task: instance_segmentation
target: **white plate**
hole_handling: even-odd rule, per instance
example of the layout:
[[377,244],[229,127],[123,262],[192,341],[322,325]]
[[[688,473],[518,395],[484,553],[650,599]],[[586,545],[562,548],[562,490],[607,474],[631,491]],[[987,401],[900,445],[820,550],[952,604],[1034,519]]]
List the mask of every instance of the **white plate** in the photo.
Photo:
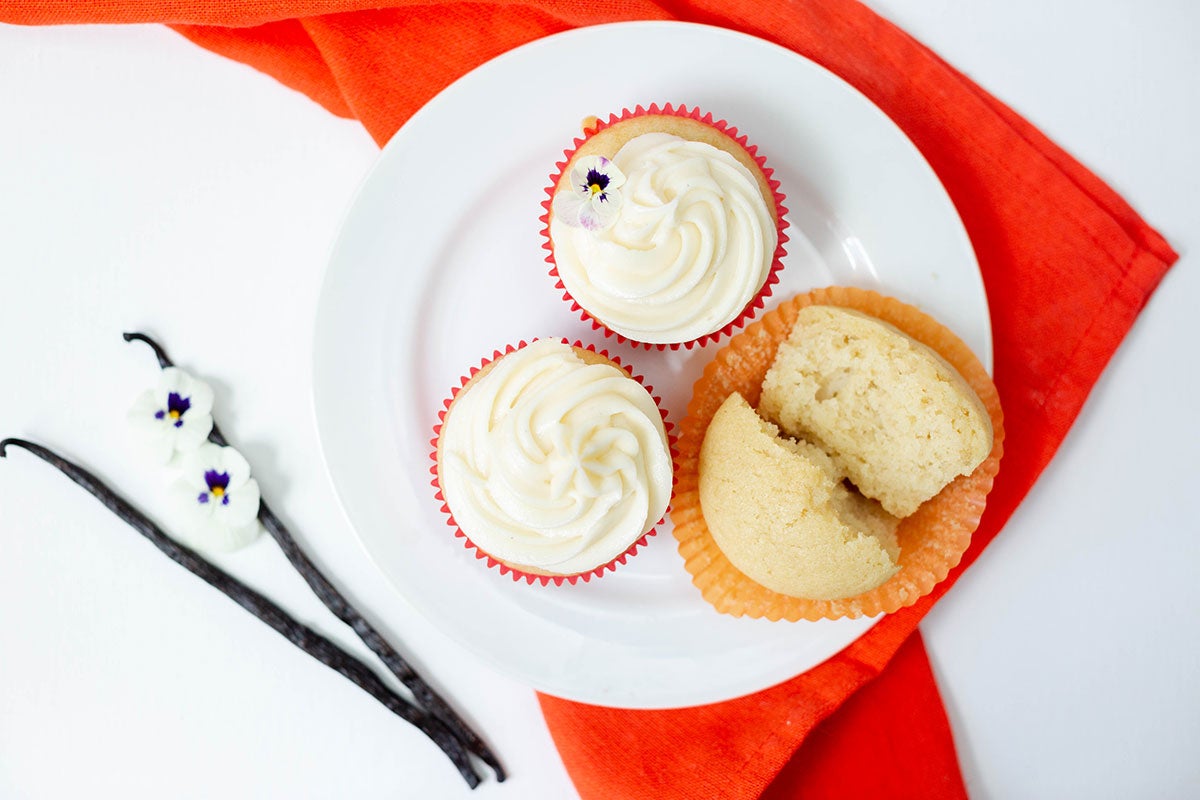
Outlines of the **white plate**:
[[925,308],[957,332],[990,365],[991,343],[987,305],[973,251],[955,210],[929,166],[894,124],[858,92],[819,66],[783,48],[724,29],[677,23],[644,22],[590,27],[552,36],[511,51],[461,78],[420,109],[387,145],[348,214],[328,268],[315,323],[314,407],[326,464],[348,518],[379,567],[409,601],[448,635],[501,670],[545,692],[589,703],[642,708],[678,707],[725,700],[764,688],[817,665],[868,630],[873,619],[791,624],[720,616],[699,597],[683,567],[668,523],[627,566],[587,584],[560,587],[519,584],[478,562],[451,534],[430,488],[430,440],[438,408],[459,377],[498,347],[539,336],[566,336],[604,345],[643,374],[661,394],[672,421],[681,420],[694,378],[723,342],[693,351],[649,353],[603,339],[562,302],[547,273],[538,220],[549,174],[586,116],[658,101],[694,104],[730,121],[760,146],[788,198],[791,242],[774,300],[832,282],[876,288]]

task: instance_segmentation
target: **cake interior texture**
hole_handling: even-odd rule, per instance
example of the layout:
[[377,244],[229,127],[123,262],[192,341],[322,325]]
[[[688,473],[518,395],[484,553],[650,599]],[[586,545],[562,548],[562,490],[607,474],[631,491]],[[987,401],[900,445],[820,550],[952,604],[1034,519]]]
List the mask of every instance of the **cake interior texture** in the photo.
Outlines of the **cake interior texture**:
[[843,481],[835,462],[817,446],[805,440],[784,438],[776,426],[763,418],[736,392],[725,401],[710,423],[701,448],[699,464],[699,494],[702,511],[713,538],[731,563],[754,581],[781,594],[812,599],[835,599],[853,596],[874,588],[896,573],[899,552],[895,532],[898,520]]
[[986,409],[965,380],[939,354],[884,322],[856,311],[830,306],[810,306],[801,310],[794,326],[764,380],[759,411],[789,436],[813,442],[864,495],[879,501],[886,510],[897,517],[906,517],[958,476],[970,473],[986,458],[992,447],[992,426]]

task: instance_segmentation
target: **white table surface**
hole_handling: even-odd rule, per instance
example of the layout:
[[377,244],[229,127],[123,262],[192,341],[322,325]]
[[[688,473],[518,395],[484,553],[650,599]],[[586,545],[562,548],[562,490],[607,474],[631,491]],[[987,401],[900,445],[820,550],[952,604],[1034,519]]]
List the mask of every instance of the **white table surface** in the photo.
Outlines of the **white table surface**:
[[[575,796],[530,690],[479,663],[410,610],[356,544],[322,468],[310,407],[310,330],[326,255],[348,201],[378,152],[366,132],[247,67],[213,55],[158,26],[35,29],[0,26],[0,435],[26,435],[85,461],[154,515],[163,511],[160,473],[131,455],[122,415],[155,374],[149,353],[120,341],[120,331],[137,327],[159,333],[177,360],[214,380],[223,427],[253,462],[262,487],[318,559],[478,724],[513,774],[470,794],[446,761],[420,734],[173,564],[57,474],[20,452],[0,464],[0,798],[249,798],[432,797],[559,798]],[[1198,280],[1193,250],[1200,239],[1200,49],[1200,5],[1182,0],[1009,0],[874,0],[873,5],[1025,115],[1113,185],[1183,253],[1116,356],[1053,463],[1002,534],[922,625],[954,729],[969,790],[976,797],[1193,797],[1200,786],[1200,627],[1194,614],[1200,527],[1193,513],[1200,443],[1195,414]],[[222,563],[346,646],[366,652],[314,599],[267,539]]]

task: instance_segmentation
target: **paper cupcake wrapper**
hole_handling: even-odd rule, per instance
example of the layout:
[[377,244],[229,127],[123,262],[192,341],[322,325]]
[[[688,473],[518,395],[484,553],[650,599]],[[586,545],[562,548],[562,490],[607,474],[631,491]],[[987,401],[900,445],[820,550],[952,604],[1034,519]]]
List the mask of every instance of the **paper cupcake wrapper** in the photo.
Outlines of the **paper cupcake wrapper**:
[[[445,417],[457,395],[475,375],[496,360],[530,344],[522,339],[517,345],[507,345],[504,350],[496,350],[490,358],[485,358],[460,379],[457,386],[452,387],[449,397],[444,400],[430,441],[433,464],[430,469],[435,499],[441,504],[440,509],[446,516],[447,525],[453,529],[455,537],[461,539],[465,548],[473,552],[476,559],[484,561],[488,567],[498,569],[501,575],[510,575],[514,581],[524,580],[528,585],[537,582],[544,586],[552,582],[557,586],[566,583],[574,585],[577,581],[589,582],[593,577],[598,578],[624,564],[657,533],[657,527],[666,520],[666,514],[648,531],[631,544],[627,549],[615,558],[591,570],[567,575],[540,572],[499,560],[477,546],[457,524],[441,489],[438,468],[438,444]],[[636,374],[617,357],[577,340],[572,342],[564,338],[563,343],[590,351],[610,360],[645,388],[650,395],[662,418],[672,459],[676,457],[676,437],[660,398],[654,394],[653,387],[646,383],[643,376]]]
[[[764,157],[758,154],[757,146],[748,143],[747,137],[724,120],[715,119],[711,113],[702,113],[699,108],[689,109],[685,106],[651,104],[648,108],[639,105],[633,110],[623,109],[620,115],[613,114],[606,120],[598,120],[584,131],[584,136],[575,138],[571,148],[565,150],[563,160],[557,163],[546,191],[547,199],[542,202],[544,213],[538,220],[543,223],[543,248],[549,252],[545,260],[550,266],[549,275],[555,280],[555,288],[562,292],[562,298],[580,318],[607,337],[645,349],[676,350],[682,347],[688,349],[716,341],[740,328],[762,308],[779,280],[778,273],[783,266],[782,259],[786,254],[785,244],[788,240],[784,218],[788,210],[784,205],[785,197]],[[599,132],[619,122],[645,115],[666,115],[690,118],[705,124],[729,137],[754,160],[762,172],[773,195],[776,211],[777,243],[772,263],[762,287],[736,318],[718,330],[688,341],[665,344],[636,341],[610,329],[580,305],[570,294],[559,275],[550,234],[550,211],[556,188],[563,174],[579,147]]]
[[[1003,416],[996,388],[976,356],[953,332],[916,308],[874,292],[846,287],[829,287],[795,297],[765,315],[721,349],[695,385],[677,445],[676,488],[671,513],[678,550],[703,597],[720,612],[738,616],[795,621],[867,616],[893,612],[912,604],[931,591],[959,563],[984,510],[1003,451]],[[901,550],[898,573],[875,589],[850,598],[829,601],[794,598],[771,591],[748,578],[725,557],[708,530],[699,501],[698,456],[708,424],[724,400],[735,391],[741,393],[751,405],[757,407],[764,378],[781,343],[788,337],[799,311],[807,305],[832,305],[855,309],[880,318],[940,353],[964,377],[986,406],[993,425],[994,445],[986,460],[969,475],[959,477],[900,523],[897,533]]]

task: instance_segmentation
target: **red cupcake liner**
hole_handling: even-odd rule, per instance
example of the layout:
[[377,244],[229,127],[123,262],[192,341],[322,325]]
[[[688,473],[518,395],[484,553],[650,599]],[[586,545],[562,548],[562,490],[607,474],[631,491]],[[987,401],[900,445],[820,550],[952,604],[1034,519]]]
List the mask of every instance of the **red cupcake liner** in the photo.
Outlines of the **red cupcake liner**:
[[[486,562],[488,567],[498,569],[501,575],[510,575],[514,581],[524,580],[528,585],[538,581],[544,586],[552,582],[557,586],[565,582],[572,585],[581,580],[586,583],[594,577],[598,578],[622,565],[641,547],[647,545],[649,538],[657,533],[657,527],[665,521],[670,507],[653,527],[635,541],[617,557],[591,570],[567,575],[552,575],[525,572],[495,558],[477,546],[457,524],[441,489],[438,468],[438,444],[446,415],[456,396],[475,375],[494,361],[532,343],[522,340],[516,345],[508,344],[503,351],[497,349],[490,358],[485,357],[465,375],[460,378],[459,385],[452,387],[450,396],[443,401],[443,408],[438,411],[438,423],[433,427],[434,437],[430,440],[432,465],[430,471],[433,477],[431,483],[435,490],[434,498],[442,504],[440,509],[446,516],[447,525],[453,529],[455,537],[462,539],[465,548],[474,552],[475,558]],[[646,389],[659,411],[667,435],[668,447],[672,465],[676,462],[676,436],[673,432],[675,426],[668,419],[660,397],[653,394],[653,387],[646,383],[643,376],[635,374],[621,362],[620,358],[577,340],[573,342],[562,337],[557,340],[574,347],[582,348],[610,360]],[[674,473],[671,482],[675,485]]]
[[[764,307],[766,299],[772,295],[786,251],[785,244],[788,240],[784,218],[788,210],[784,205],[785,196],[780,190],[780,182],[773,178],[773,170],[766,165],[765,157],[758,154],[756,145],[749,144],[746,136],[722,119],[715,119],[711,113],[702,113],[698,107],[689,110],[686,106],[659,105],[655,103],[646,108],[638,104],[633,111],[624,108],[620,115],[611,114],[607,120],[598,120],[584,131],[585,136],[575,138],[571,148],[564,150],[564,160],[555,164],[556,172],[551,175],[546,198],[541,204],[545,212],[538,220],[543,223],[543,249],[549,251],[545,261],[551,265],[549,274],[555,281],[555,288],[562,291],[562,298],[586,322],[607,337],[642,348],[664,350],[692,349],[731,335]],[[556,188],[567,166],[580,146],[601,131],[619,122],[645,115],[666,115],[690,118],[707,125],[729,137],[755,161],[771,189],[776,207],[777,244],[767,277],[759,291],[735,319],[718,330],[685,342],[651,343],[634,340],[610,329],[580,305],[567,290],[558,272],[550,232],[550,210]]]

